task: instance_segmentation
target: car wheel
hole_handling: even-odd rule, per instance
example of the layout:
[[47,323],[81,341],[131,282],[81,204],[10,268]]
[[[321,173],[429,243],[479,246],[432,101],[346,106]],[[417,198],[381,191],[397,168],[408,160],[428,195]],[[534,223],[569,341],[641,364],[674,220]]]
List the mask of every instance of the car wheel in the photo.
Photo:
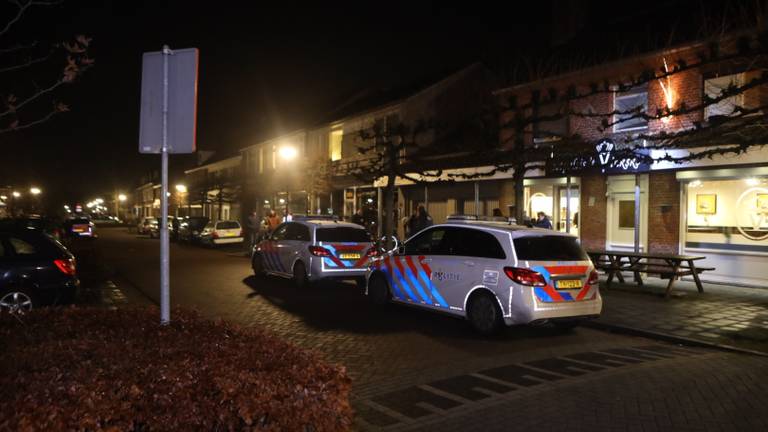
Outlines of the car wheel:
[[294,264],[293,271],[293,281],[295,286],[300,289],[305,289],[308,285],[308,281],[305,267],[303,263],[299,261]]
[[4,290],[0,296],[0,313],[8,313],[22,315],[26,314],[35,307],[35,303],[33,295],[26,290],[12,288],[8,290]]
[[263,259],[261,255],[255,254],[252,260],[252,268],[254,272],[254,275],[258,278],[265,276],[264,266]]
[[366,287],[366,280],[364,277],[360,277],[360,278],[355,279],[355,281],[357,288],[364,292]]
[[382,306],[388,303],[391,297],[388,285],[385,279],[379,276],[374,276],[369,281],[367,287],[367,294],[371,303],[377,306]]
[[485,293],[481,293],[472,297],[467,308],[467,316],[473,328],[478,332],[486,335],[494,333],[501,327],[502,321],[502,314],[499,306],[495,298],[489,294]]

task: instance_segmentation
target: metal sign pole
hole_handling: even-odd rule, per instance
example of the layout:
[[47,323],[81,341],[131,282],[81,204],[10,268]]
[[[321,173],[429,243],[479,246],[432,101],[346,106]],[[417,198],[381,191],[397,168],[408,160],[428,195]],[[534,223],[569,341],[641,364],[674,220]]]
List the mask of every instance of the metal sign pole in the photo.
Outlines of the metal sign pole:
[[634,198],[635,202],[634,223],[635,227],[634,230],[634,252],[639,254],[640,250],[640,236],[641,202],[641,195],[640,178],[637,173],[635,176],[635,183]]
[[160,297],[161,309],[161,324],[167,325],[170,321],[169,294],[169,244],[168,221],[168,89],[169,85],[168,78],[168,63],[169,57],[172,53],[168,46],[164,45],[162,50],[163,58],[163,95],[162,118],[162,141],[161,158],[162,162],[161,211],[160,231],[161,281],[161,293]]

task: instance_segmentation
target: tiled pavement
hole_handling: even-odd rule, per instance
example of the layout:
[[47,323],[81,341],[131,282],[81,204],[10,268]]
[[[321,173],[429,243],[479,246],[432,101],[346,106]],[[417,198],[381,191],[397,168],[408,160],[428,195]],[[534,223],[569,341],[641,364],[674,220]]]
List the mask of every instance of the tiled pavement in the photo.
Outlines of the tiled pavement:
[[625,284],[613,283],[611,289],[602,288],[604,307],[602,315],[596,322],[702,341],[703,342],[729,346],[768,353],[768,289],[738,287],[704,283],[704,293],[698,293],[693,282],[677,281],[671,298],[665,299],[662,294],[667,281],[650,278],[645,281],[645,288],[631,284],[631,275]]
[[[353,381],[352,403],[356,412],[355,429],[369,430],[603,430],[768,430],[768,413],[758,408],[768,406],[768,358],[697,348],[681,349],[675,345],[584,328],[565,333],[546,327],[514,327],[492,338],[479,338],[462,321],[402,307],[372,308],[352,285],[327,286],[300,292],[281,280],[252,278],[246,260],[214,251],[172,245],[172,302],[195,308],[210,316],[222,317],[238,323],[264,327],[301,346],[321,351],[328,360],[345,364]],[[156,243],[105,234],[101,241],[110,262],[116,264],[119,287],[141,287],[151,297],[156,295]],[[692,294],[667,301],[648,295],[616,291],[607,293],[606,304],[624,297],[661,305],[657,310],[694,299]]]

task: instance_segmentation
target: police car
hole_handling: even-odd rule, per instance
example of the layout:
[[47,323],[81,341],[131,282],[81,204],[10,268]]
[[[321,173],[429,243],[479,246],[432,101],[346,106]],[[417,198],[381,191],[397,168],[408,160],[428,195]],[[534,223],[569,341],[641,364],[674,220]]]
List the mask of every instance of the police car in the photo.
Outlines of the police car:
[[252,253],[252,267],[256,276],[268,274],[292,279],[299,288],[322,279],[353,279],[363,288],[369,260],[378,254],[369,234],[362,226],[338,221],[336,217],[302,217],[294,216],[292,221],[279,225],[271,235],[254,246]]
[[450,217],[447,223],[432,226],[414,235],[395,251],[377,258],[368,267],[366,294],[376,304],[394,302],[417,306],[466,318],[479,333],[492,333],[502,325],[531,324],[550,322],[560,327],[569,328],[577,325],[580,320],[600,316],[603,302],[598,287],[598,273],[575,236],[546,229],[528,228],[501,222],[473,220],[465,217]]

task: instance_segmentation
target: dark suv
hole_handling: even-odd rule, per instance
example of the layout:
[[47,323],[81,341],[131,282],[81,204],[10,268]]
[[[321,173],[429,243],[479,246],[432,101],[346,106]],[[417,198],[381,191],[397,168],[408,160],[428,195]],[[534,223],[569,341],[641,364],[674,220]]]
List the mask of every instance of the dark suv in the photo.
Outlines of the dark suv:
[[30,310],[34,307],[69,303],[73,301],[79,284],[76,274],[75,258],[64,246],[52,237],[38,230],[16,230],[4,231],[0,230],[0,313],[9,311],[18,313]]

